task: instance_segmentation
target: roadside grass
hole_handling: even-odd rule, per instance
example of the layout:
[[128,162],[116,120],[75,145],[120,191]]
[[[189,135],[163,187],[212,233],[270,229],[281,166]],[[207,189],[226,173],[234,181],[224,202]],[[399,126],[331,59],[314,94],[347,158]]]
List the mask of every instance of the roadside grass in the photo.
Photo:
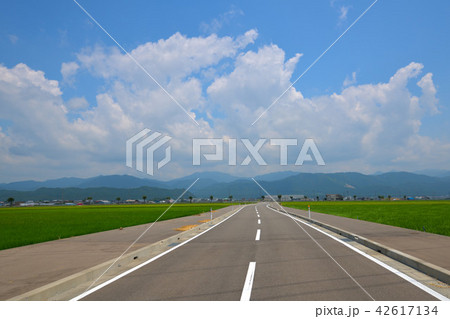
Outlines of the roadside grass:
[[[42,207],[16,207],[0,209],[0,250],[48,241],[76,236],[125,227],[154,222],[170,205],[166,204],[151,204],[147,205],[101,205]],[[160,221],[208,212],[210,208],[216,210],[230,205],[228,204],[198,204],[176,204],[161,217]]]
[[443,235],[450,236],[450,201],[350,201],[346,202],[337,201],[335,202],[282,202],[283,206],[307,210],[310,204],[311,211],[340,216],[357,219],[416,230]]

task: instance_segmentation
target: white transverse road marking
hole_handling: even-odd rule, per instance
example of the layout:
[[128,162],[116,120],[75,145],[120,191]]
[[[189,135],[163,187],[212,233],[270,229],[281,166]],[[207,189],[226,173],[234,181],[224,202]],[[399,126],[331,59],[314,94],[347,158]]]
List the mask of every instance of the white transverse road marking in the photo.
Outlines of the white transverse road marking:
[[250,262],[243,289],[240,301],[250,301],[251,294],[254,277],[256,262]]
[[261,231],[259,228],[257,231],[255,240],[258,241],[260,240],[260,235]]
[[185,241],[158,255],[139,265],[111,279],[77,296],[69,301],[77,301],[108,285],[129,274],[139,269],[152,262],[169,253],[176,249],[177,249],[191,241],[213,229],[214,228],[224,222],[238,213],[247,206],[243,206],[234,213],[218,223],[207,229],[201,233]]
[[419,282],[405,274],[392,267],[373,257],[358,249],[336,237],[332,236],[332,235],[325,232],[320,229],[309,224],[301,219],[276,210],[272,208],[267,205],[266,207],[278,213],[294,219],[311,228],[329,237],[354,251],[372,261],[384,268],[393,273],[424,291],[438,299],[442,301],[449,301],[450,299],[442,295],[431,289]]

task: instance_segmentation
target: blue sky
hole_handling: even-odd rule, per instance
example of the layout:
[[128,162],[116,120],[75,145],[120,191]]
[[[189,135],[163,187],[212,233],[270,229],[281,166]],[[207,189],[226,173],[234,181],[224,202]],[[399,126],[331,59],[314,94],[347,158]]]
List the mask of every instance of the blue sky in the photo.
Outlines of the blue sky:
[[[118,173],[135,174],[123,165],[123,142],[140,128],[149,127],[179,138],[232,136],[238,138],[279,137],[316,138],[327,164],[326,168],[308,167],[227,167],[222,162],[204,168],[251,176],[266,172],[287,169],[319,171],[359,171],[367,173],[392,170],[448,169],[450,158],[450,80],[449,73],[450,4],[446,1],[380,1],[295,85],[292,99],[301,96],[301,102],[281,101],[268,112],[267,119],[252,130],[245,126],[260,114],[262,105],[250,105],[260,98],[265,107],[307,68],[373,1],[324,0],[320,1],[83,1],[78,2],[127,50],[136,53],[150,73],[155,75],[201,121],[201,129],[193,127],[184,114],[167,100],[151,99],[158,93],[156,86],[137,69],[125,75],[122,71],[131,67],[108,36],[71,0],[60,1],[25,1],[3,2],[0,6],[0,64],[3,68],[0,79],[0,128],[0,145],[3,154],[0,177],[4,181]],[[168,166],[159,178],[181,176],[194,171],[188,152],[174,150],[180,160]],[[398,71],[410,66],[408,80],[400,87],[383,88]],[[188,63],[198,58],[198,65],[179,73],[169,67]],[[416,83],[429,74],[422,83],[429,92],[415,106],[413,96],[420,98],[424,91]],[[154,115],[161,110],[176,117],[165,123]],[[44,121],[52,116],[52,108],[65,109],[53,119],[62,125]],[[341,125],[328,120],[333,113],[342,114]],[[204,52],[195,52],[195,42],[205,40]],[[296,115],[301,126],[286,130]],[[244,94],[232,83],[248,83]],[[41,121],[38,112],[40,102],[47,113]],[[364,97],[374,90],[379,90],[370,102]],[[121,122],[117,127],[106,124],[106,119]],[[333,94],[339,95],[341,106],[335,106]],[[34,93],[25,99],[19,88]],[[252,78],[252,67],[263,70]],[[61,136],[58,130],[64,130],[64,142],[55,139]],[[145,101],[150,105],[136,113]],[[211,54],[219,57],[208,56],[207,47],[212,46]],[[32,99],[38,106],[25,106]],[[13,69],[19,64],[26,65],[24,69]],[[363,108],[350,109],[360,102]],[[238,44],[240,37],[246,39],[243,45]],[[274,123],[270,130],[266,130],[267,123]],[[118,66],[110,75],[106,70]],[[14,83],[10,81],[12,74],[17,76]],[[37,87],[48,93],[34,92]],[[358,118],[353,118],[354,112],[361,112]],[[264,87],[273,80],[275,86]],[[260,84],[254,80],[266,77]],[[50,132],[39,137],[46,128]],[[64,77],[63,64],[68,66]]]

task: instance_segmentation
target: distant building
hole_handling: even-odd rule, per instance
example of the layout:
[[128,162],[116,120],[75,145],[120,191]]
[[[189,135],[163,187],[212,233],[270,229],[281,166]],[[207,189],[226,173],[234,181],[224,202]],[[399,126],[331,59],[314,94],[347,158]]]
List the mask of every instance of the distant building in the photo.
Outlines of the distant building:
[[[292,194],[290,195],[282,195],[281,197],[281,201],[297,201],[306,200],[306,195]],[[270,195],[270,198],[269,196],[265,196],[265,201],[272,201],[271,197],[272,198],[277,201],[279,200],[278,197],[278,195]]]
[[329,201],[337,201],[337,200],[341,201],[343,200],[343,196],[339,194],[326,194],[326,200]]
[[102,204],[106,205],[111,204],[111,202],[107,200],[97,200],[96,199],[95,204],[99,204],[102,205]]
[[290,194],[292,195],[282,195],[281,201],[299,201],[307,199],[305,195],[294,194]]
[[27,206],[34,206],[37,204],[33,202],[35,201],[28,201],[24,203],[20,203],[20,206],[24,207]]

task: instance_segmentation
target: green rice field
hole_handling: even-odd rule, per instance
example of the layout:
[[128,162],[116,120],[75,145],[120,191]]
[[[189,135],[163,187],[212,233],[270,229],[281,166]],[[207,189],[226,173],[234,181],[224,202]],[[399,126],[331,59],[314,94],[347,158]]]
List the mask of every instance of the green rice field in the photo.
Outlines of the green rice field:
[[311,211],[328,214],[363,220],[400,227],[443,235],[450,236],[450,201],[352,201],[337,201],[335,202],[287,202],[281,203],[285,206],[306,210],[309,204],[311,207]]
[[[0,208],[0,250],[10,248],[59,239],[136,225],[154,222],[169,206],[168,204],[154,204],[152,205],[103,205],[95,206],[91,205],[81,206],[29,207]],[[229,206],[229,204],[196,204],[176,204],[163,215],[159,220],[165,220],[207,212],[210,208],[214,210]]]

